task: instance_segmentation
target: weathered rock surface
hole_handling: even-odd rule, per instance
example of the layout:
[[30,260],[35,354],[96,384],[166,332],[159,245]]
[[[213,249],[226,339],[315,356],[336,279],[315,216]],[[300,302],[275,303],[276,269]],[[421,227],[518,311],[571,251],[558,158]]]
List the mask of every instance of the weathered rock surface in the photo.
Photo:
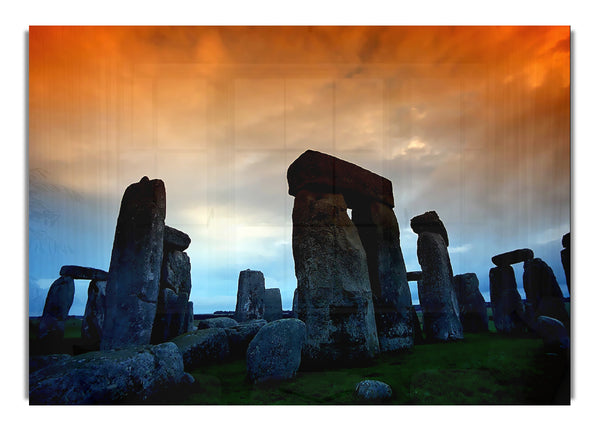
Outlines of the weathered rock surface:
[[164,222],[166,211],[166,200],[164,183],[158,179],[150,181],[147,177],[143,177],[140,181],[129,186],[124,193],[117,223],[106,290],[106,310],[101,345],[101,349],[110,349],[150,343],[152,329],[156,313],[163,253]]
[[523,332],[526,327],[523,301],[517,290],[516,280],[513,268],[509,266],[491,268],[489,273],[490,281],[490,294],[494,324],[498,332],[507,334]]
[[197,329],[194,324],[194,314],[193,303],[192,301],[188,301],[187,306],[186,315],[185,315],[183,331],[182,333],[185,333],[190,332]]
[[105,307],[106,287],[107,281],[101,281],[93,280],[89,282],[88,291],[88,297],[82,322],[81,333],[82,340],[84,344],[99,347],[102,336],[102,329],[104,321]]
[[525,262],[524,266],[523,281],[523,285],[526,295],[527,302],[533,311],[534,317],[543,316],[551,317],[559,320],[568,328],[570,319],[563,301],[563,295],[552,270],[541,258],[535,258]]
[[67,354],[50,354],[46,355],[29,355],[29,372],[30,374],[41,369],[46,367],[50,365],[55,365],[63,361],[68,360],[72,358],[72,356]]
[[173,343],[165,343],[157,346],[138,346],[128,349],[92,352],[62,360],[44,367],[30,374],[29,383],[30,404],[124,404],[150,401],[167,390],[176,388],[190,377],[184,374],[182,355]]
[[414,344],[423,344],[424,340],[422,332],[422,328],[416,310],[414,306],[412,306],[410,311],[412,328],[413,330],[413,336]]
[[238,283],[237,299],[235,315],[235,320],[242,322],[257,319],[262,319],[264,314],[264,301],[265,285],[264,276],[262,272],[248,269],[240,272]]
[[265,289],[264,304],[265,304],[264,319],[268,322],[281,319],[283,317],[282,310],[282,304],[280,290],[277,288],[272,288],[268,289]]
[[229,341],[225,329],[221,328],[210,328],[206,329],[201,329],[195,332],[183,334],[171,340],[178,348],[182,355],[185,370],[191,370],[200,366],[220,362],[230,357]]
[[471,332],[475,333],[488,331],[488,322],[487,307],[484,299],[479,289],[479,281],[475,273],[467,273],[454,276],[454,284],[459,306],[459,313],[462,326],[464,332]]
[[91,280],[104,281],[108,280],[108,273],[103,270],[87,267],[78,266],[72,265],[61,266],[60,275],[63,276],[68,276],[74,279],[84,279]]
[[357,229],[366,254],[377,329],[381,352],[394,351],[411,348],[413,344],[412,327],[410,317],[411,297],[407,279],[405,264],[400,246],[399,229],[395,214],[391,208],[377,201],[354,206],[352,213],[352,220]]
[[306,340],[306,325],[298,319],[281,319],[267,324],[260,329],[249,345],[246,357],[247,370],[250,381],[260,383],[268,381],[287,380],[293,378],[300,366],[302,350]]
[[359,402],[366,403],[382,403],[391,399],[392,395],[392,390],[390,386],[383,382],[375,380],[364,380],[359,382],[355,388],[354,396]]
[[227,317],[217,317],[215,318],[203,319],[198,322],[198,329],[215,328],[229,328],[240,325],[235,319]]
[[438,215],[435,211],[429,211],[414,217],[410,220],[411,229],[418,235],[425,232],[438,233],[443,239],[447,248],[449,241],[447,232],[445,227]]
[[391,181],[356,165],[318,151],[308,150],[292,163],[288,169],[287,174],[290,195],[295,196],[302,190],[308,190],[328,194],[342,194],[350,207],[354,207],[354,201],[373,200],[380,201],[393,209],[394,203]]
[[168,249],[164,251],[161,273],[160,287],[158,297],[156,314],[152,332],[152,343],[160,343],[171,339],[176,336],[186,332],[187,323],[186,319],[188,307],[188,301],[191,290],[191,266],[189,257],[185,252]]
[[73,278],[66,276],[61,276],[52,283],[47,295],[43,312],[38,331],[38,339],[44,341],[48,348],[63,339],[64,335],[64,322],[68,316],[68,314],[73,302],[75,288]]
[[228,338],[231,356],[237,358],[245,357],[248,346],[251,341],[256,335],[261,328],[267,324],[267,320],[262,319],[258,320],[247,321],[231,327],[224,328]]
[[568,349],[570,348],[570,339],[568,330],[565,327],[559,320],[546,316],[539,316],[536,320],[536,331],[542,338],[545,348],[550,351],[558,351]]
[[519,249],[497,255],[492,257],[492,261],[495,265],[500,266],[506,266],[521,262],[525,262],[528,260],[533,259],[534,255],[533,250],[526,248],[522,249]]
[[417,246],[418,261],[422,268],[423,278],[418,283],[419,302],[422,308],[424,323],[423,327],[426,339],[430,341],[449,341],[463,338],[463,331],[459,316],[459,310],[458,301],[454,290],[452,269],[445,241],[440,234],[424,231],[418,235]]
[[422,280],[422,271],[414,271],[410,272],[407,272],[407,281],[418,281]]
[[293,249],[296,276],[298,281],[298,316],[307,326],[307,344],[303,358],[304,363],[331,363],[335,361],[360,361],[373,358],[379,354],[379,346],[365,251],[356,228],[347,215],[344,197],[338,194],[316,193],[303,190],[298,192],[294,202],[293,217]]
[[185,233],[169,226],[165,226],[164,231],[164,248],[167,249],[182,251],[186,250],[189,246],[191,242],[190,237]]
[[292,313],[294,318],[298,318],[298,292],[297,287],[294,291],[293,297],[292,308]]

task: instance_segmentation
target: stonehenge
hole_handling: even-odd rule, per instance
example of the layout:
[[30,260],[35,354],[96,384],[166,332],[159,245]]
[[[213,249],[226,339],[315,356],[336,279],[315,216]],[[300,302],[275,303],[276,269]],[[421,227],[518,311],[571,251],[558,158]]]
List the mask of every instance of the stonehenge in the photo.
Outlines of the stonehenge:
[[542,259],[534,258],[524,262],[523,285],[526,295],[526,309],[529,319],[536,319],[541,316],[549,317],[558,320],[568,329],[570,325],[570,320],[563,301],[563,295],[552,270]]
[[241,323],[249,320],[262,319],[265,311],[264,297],[265,293],[265,282],[263,272],[247,269],[240,272],[238,282],[237,300],[234,319]]
[[75,289],[73,278],[69,276],[61,276],[52,283],[48,293],[38,331],[38,339],[43,342],[45,347],[51,350],[58,343],[64,338],[64,322],[68,316],[68,312],[73,302]]
[[[393,211],[394,201],[390,181],[356,165],[316,151],[308,150],[289,166],[287,174],[290,195],[294,196],[292,244],[298,288],[298,318],[306,322],[307,332],[306,358],[310,361],[359,360],[374,358],[381,351],[391,351],[413,347],[413,342],[410,309],[411,303],[404,261],[400,247],[398,225]],[[352,209],[352,220],[347,213],[347,208]]]
[[488,332],[488,322],[487,307],[484,299],[479,289],[479,281],[475,273],[467,273],[465,274],[455,275],[453,280],[459,306],[459,313],[460,319],[464,332]]
[[422,278],[418,283],[419,301],[423,311],[423,331],[427,340],[432,341],[447,341],[463,339],[463,330],[459,315],[459,307],[453,283],[453,273],[447,249],[449,243],[446,229],[435,211],[430,211],[412,218],[410,224],[414,232],[418,234],[417,247],[417,257],[422,269]]
[[264,298],[264,319],[268,322],[270,322],[281,319],[283,318],[281,294],[279,288],[271,288],[265,289]]

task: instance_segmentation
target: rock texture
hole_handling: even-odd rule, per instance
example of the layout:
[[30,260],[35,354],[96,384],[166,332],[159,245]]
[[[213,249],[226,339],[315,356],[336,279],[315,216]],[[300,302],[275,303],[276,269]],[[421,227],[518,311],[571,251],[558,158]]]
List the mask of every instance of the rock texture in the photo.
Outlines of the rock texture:
[[63,359],[31,373],[29,380],[29,395],[31,404],[122,404],[148,402],[166,391],[175,389],[189,377],[184,374],[182,355],[173,343],[165,343],[157,346],[139,346],[128,349],[94,352]]
[[302,190],[295,197],[293,213],[293,251],[298,288],[298,316],[307,326],[307,343],[303,360],[308,363],[330,363],[336,361],[354,362],[373,358],[379,354],[379,346],[366,255],[357,230],[347,214],[347,205],[341,194],[319,193]]
[[488,331],[488,322],[487,307],[484,299],[479,289],[479,281],[475,273],[467,273],[454,276],[454,284],[459,306],[459,313],[462,326],[464,332],[471,332],[475,333]]
[[490,281],[490,293],[493,315],[494,324],[498,332],[507,334],[523,332],[526,327],[523,301],[517,290],[516,281],[513,268],[510,266],[499,267],[491,268],[489,273]]
[[566,278],[567,287],[570,293],[570,264],[571,256],[570,252],[571,246],[570,232],[563,236],[562,240],[562,244],[564,248],[561,252],[561,260],[565,274]]
[[178,348],[181,353],[185,370],[190,370],[200,366],[220,362],[230,357],[229,341],[225,329],[221,328],[210,328],[206,329],[201,329],[195,332],[183,334],[171,340]]
[[410,311],[411,315],[411,321],[413,332],[413,336],[414,344],[423,344],[424,340],[422,332],[422,328],[416,310],[414,306],[412,306]]
[[104,321],[106,290],[107,281],[99,281],[93,280],[89,282],[88,291],[88,297],[82,322],[81,333],[83,344],[95,346],[96,350],[99,347],[102,336],[102,330]]
[[445,227],[438,215],[435,211],[429,211],[414,217],[410,220],[411,229],[418,235],[425,232],[436,233],[440,235],[443,239],[447,248],[449,245],[449,241],[447,232]]
[[267,324],[266,320],[262,319],[258,320],[253,320],[241,323],[235,326],[224,328],[228,338],[231,356],[235,358],[245,358],[247,349],[249,344],[261,328]]
[[217,328],[230,328],[238,325],[237,321],[231,318],[227,317],[215,317],[217,318],[212,318],[200,320],[198,324],[198,329]]
[[417,239],[417,249],[418,261],[421,266],[423,275],[422,280],[418,283],[419,289],[419,302],[422,308],[424,321],[423,327],[426,339],[430,341],[449,341],[463,338],[463,331],[459,316],[459,307],[453,283],[453,275],[445,240],[440,234],[422,230]]
[[237,299],[235,314],[235,320],[242,322],[257,319],[262,319],[264,314],[264,302],[265,286],[264,275],[259,271],[248,269],[239,273]]
[[101,345],[102,349],[124,348],[128,346],[148,344],[150,342],[152,329],[156,313],[163,253],[164,221],[166,213],[166,199],[164,183],[160,179],[153,180],[143,177],[140,182],[130,185],[126,190],[123,197],[117,223],[106,290],[106,310]]
[[246,361],[249,380],[255,383],[261,383],[269,381],[287,380],[293,378],[300,366],[302,349],[306,341],[306,325],[298,319],[281,319],[267,324],[260,329],[249,345],[246,357]]
[[170,250],[184,251],[190,246],[191,240],[189,236],[185,233],[169,226],[165,226],[164,231],[164,248]]
[[106,281],[108,278],[108,273],[102,270],[88,267],[69,265],[65,266],[61,267],[60,274],[62,276],[68,276],[74,279],[82,279],[102,281]]
[[392,390],[390,386],[383,382],[375,380],[364,380],[359,382],[355,388],[354,396],[359,402],[364,403],[372,404],[382,403],[391,399],[392,395]]
[[525,262],[524,266],[523,281],[523,285],[526,295],[527,303],[531,308],[534,318],[541,316],[551,317],[560,321],[568,328],[570,321],[563,299],[563,295],[552,270],[542,259],[536,258]]
[[410,272],[407,272],[407,279],[409,282],[412,281],[418,281],[422,280],[422,271],[414,271]]
[[528,260],[533,259],[534,255],[533,250],[526,248],[522,249],[519,249],[497,255],[492,257],[492,261],[495,265],[500,266],[506,266],[511,265],[516,263],[525,262]]
[[393,209],[377,201],[372,201],[354,206],[352,213],[352,220],[357,229],[366,254],[372,295],[380,348],[382,352],[403,350],[413,346],[413,338],[410,311],[412,305],[410,291],[408,285],[406,270],[399,239],[399,228]]
[[266,321],[269,322],[276,320],[282,319],[283,315],[282,310],[282,303],[280,290],[277,288],[272,288],[268,289],[265,289],[264,298],[265,311],[263,316]]
[[298,318],[298,292],[297,287],[294,291],[293,297],[292,308],[292,313],[294,318]]
[[38,331],[38,339],[44,343],[44,350],[50,349],[62,340],[64,336],[64,322],[67,318],[68,314],[73,302],[75,288],[73,278],[66,276],[62,276],[56,280],[51,285],[47,295],[43,312]]
[[536,320],[536,331],[542,338],[546,350],[554,352],[569,349],[570,347],[570,339],[568,330],[565,327],[559,320],[546,316],[539,316]]

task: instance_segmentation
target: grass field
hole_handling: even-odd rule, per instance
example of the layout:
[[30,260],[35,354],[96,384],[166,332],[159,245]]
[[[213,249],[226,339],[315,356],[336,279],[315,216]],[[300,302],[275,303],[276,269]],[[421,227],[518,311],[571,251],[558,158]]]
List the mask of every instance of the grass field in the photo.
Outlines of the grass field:
[[[246,381],[245,360],[237,360],[217,365],[206,366],[191,372],[196,382],[188,393],[177,395],[164,403],[189,404],[254,405],[268,404],[317,405],[354,404],[353,392],[357,383],[364,379],[382,380],[393,388],[393,396],[389,404],[421,404],[425,405],[488,404],[514,405],[519,404],[569,404],[570,383],[569,358],[565,355],[543,353],[541,340],[530,336],[508,337],[496,333],[490,321],[491,332],[487,334],[465,334],[465,339],[460,342],[416,345],[410,352],[383,355],[368,366],[314,372],[300,371],[294,380],[267,386],[255,386]],[[81,319],[69,319],[65,327],[65,340],[60,352],[73,354],[72,345],[79,343]],[[35,336],[37,332],[37,319],[30,319],[30,354],[35,354]]]

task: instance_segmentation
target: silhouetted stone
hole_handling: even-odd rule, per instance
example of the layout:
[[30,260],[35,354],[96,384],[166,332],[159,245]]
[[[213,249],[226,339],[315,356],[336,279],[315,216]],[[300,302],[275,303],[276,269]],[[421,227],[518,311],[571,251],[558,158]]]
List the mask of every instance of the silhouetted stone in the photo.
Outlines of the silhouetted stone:
[[542,338],[546,350],[554,352],[571,348],[570,347],[570,339],[568,331],[563,324],[563,323],[556,319],[546,316],[539,316],[536,320],[536,331]]
[[138,346],[128,349],[92,352],[72,357],[44,367],[29,375],[29,396],[31,404],[122,404],[148,402],[155,399],[167,390],[176,388],[190,377],[184,375],[182,356],[174,343],[166,343],[156,346]]
[[237,358],[245,358],[246,352],[249,344],[261,328],[267,324],[266,320],[262,319],[258,320],[252,320],[241,323],[235,326],[224,328],[228,338],[231,356]]
[[423,231],[418,237],[417,244],[418,261],[421,266],[423,275],[422,280],[418,282],[419,302],[422,308],[424,322],[423,327],[426,339],[430,341],[449,341],[463,338],[463,331],[459,316],[459,308],[453,284],[453,275],[445,241],[440,234],[427,231]]
[[387,179],[358,166],[332,156],[312,150],[307,150],[288,167],[287,176],[290,195],[295,196],[303,189],[326,194],[342,194],[350,207],[354,207],[355,201],[370,200],[375,200],[383,203],[390,207],[394,208],[394,202],[391,182]]
[[292,308],[292,313],[294,318],[298,318],[298,292],[297,287],[294,291],[293,297]]
[[207,329],[201,329],[195,332],[183,334],[173,339],[172,342],[176,344],[182,355],[185,370],[190,370],[202,365],[206,365],[220,362],[230,357],[229,343],[226,331],[222,328],[209,328]]
[[418,235],[425,232],[437,233],[442,237],[445,243],[446,247],[449,245],[449,241],[447,232],[445,226],[439,218],[438,214],[434,211],[429,211],[420,215],[413,217],[410,222],[411,229]]
[[379,342],[381,352],[396,351],[413,347],[413,337],[410,317],[411,297],[407,279],[405,264],[400,246],[398,225],[393,209],[377,201],[370,201],[354,207],[352,213],[352,220],[357,229],[366,254],[372,295]]
[[130,185],[124,193],[117,223],[106,290],[106,311],[101,344],[102,349],[120,348],[149,343],[156,313],[163,252],[164,222],[166,210],[166,200],[164,184],[160,179],[150,181],[147,177],[143,177],[140,182]]
[[306,341],[306,325],[298,319],[282,319],[269,323],[261,328],[248,346],[246,357],[248,376],[251,382],[258,383],[270,381],[288,380],[294,377],[300,365],[302,349]]
[[410,311],[413,335],[414,344],[423,344],[423,340],[424,342],[421,325],[415,307],[412,305]]
[[459,306],[459,313],[462,326],[464,332],[487,332],[489,319],[487,313],[487,307],[484,299],[479,289],[479,281],[475,273],[468,273],[454,276],[454,284]]
[[418,281],[422,280],[422,271],[414,271],[410,272],[407,272],[407,281]]
[[212,318],[200,320],[198,323],[198,329],[215,328],[228,328],[236,326],[239,324],[236,320],[228,317],[218,317],[216,318]]
[[161,274],[160,288],[158,298],[156,314],[152,332],[152,342],[156,344],[169,340],[185,332],[187,325],[186,319],[187,313],[189,296],[191,291],[191,269],[190,260],[187,254],[181,251],[170,249],[165,249],[164,251]]
[[492,257],[491,259],[494,264],[498,266],[506,266],[521,262],[525,262],[528,260],[533,259],[534,255],[533,250],[526,248],[522,249],[519,249],[497,255]]
[[62,276],[68,276],[74,279],[82,279],[91,280],[104,281],[108,280],[108,273],[102,270],[88,267],[77,266],[73,265],[67,265],[61,267],[60,274]]
[[191,240],[189,236],[185,233],[169,226],[165,226],[164,231],[164,249],[172,249],[180,251],[184,251],[190,246]]
[[563,236],[562,240],[562,244],[564,248],[561,252],[561,260],[565,274],[566,278],[567,287],[570,293],[570,262],[571,258],[570,251],[570,242],[571,244],[570,236],[570,232]]
[[43,342],[45,351],[50,351],[64,338],[64,322],[67,318],[68,314],[73,302],[75,288],[73,278],[66,276],[62,276],[54,281],[49,289],[46,299],[45,304],[38,331],[38,339]]
[[392,390],[390,386],[383,382],[375,380],[364,380],[359,382],[355,388],[354,396],[361,403],[373,404],[386,402],[392,398]]
[[187,306],[186,315],[185,315],[183,331],[182,333],[185,333],[190,332],[196,329],[194,325],[194,318],[193,303],[192,301],[188,301]]
[[88,289],[88,297],[82,322],[81,333],[82,340],[84,344],[99,347],[102,336],[102,329],[104,321],[105,307],[106,286],[107,282],[103,281],[92,280],[89,284]]
[[263,318],[268,322],[281,319],[283,317],[282,312],[282,304],[280,290],[277,288],[272,288],[268,289],[265,289],[264,299],[265,309]]
[[264,315],[264,301],[265,285],[264,276],[262,272],[248,269],[240,272],[238,282],[237,301],[236,305],[235,318],[238,322],[242,322],[257,319],[262,319]]
[[293,249],[296,276],[298,281],[298,316],[307,326],[307,345],[303,355],[303,363],[331,363],[335,361],[354,362],[372,358],[379,354],[379,348],[366,255],[357,230],[347,215],[344,197],[338,194],[324,194],[301,190],[296,195],[293,212]]
[[523,332],[526,327],[525,311],[521,296],[518,294],[514,271],[511,266],[504,266],[491,268],[489,273],[490,281],[490,293],[494,324],[498,332],[509,334]]
[[535,258],[525,262],[524,266],[523,281],[523,285],[526,295],[527,301],[531,306],[534,317],[543,316],[551,317],[559,320],[567,327],[569,327],[569,317],[563,301],[563,295],[552,270],[541,258]]

